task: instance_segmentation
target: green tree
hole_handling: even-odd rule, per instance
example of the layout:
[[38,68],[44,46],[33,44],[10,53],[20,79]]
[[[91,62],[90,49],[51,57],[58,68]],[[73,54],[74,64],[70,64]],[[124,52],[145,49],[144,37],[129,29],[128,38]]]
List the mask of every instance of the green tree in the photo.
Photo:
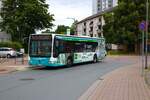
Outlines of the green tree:
[[62,25],[58,25],[56,31],[55,29],[55,33],[60,34],[66,34],[68,28],[69,29],[71,28],[68,26]]
[[47,29],[43,31],[40,33],[45,34],[49,34],[56,33],[50,30],[51,29]]
[[113,12],[108,13],[104,15],[106,21],[106,25],[104,27],[104,32],[105,36],[108,41],[108,42],[112,43],[123,44],[134,48],[133,44],[134,45],[139,43],[141,39],[141,33],[139,29],[139,25],[141,21],[145,20],[146,16],[146,0],[119,0],[119,4],[118,5],[114,10]]
[[76,34],[76,30],[77,26],[76,25],[78,21],[79,20],[75,20],[72,24],[70,28],[71,32],[70,31],[71,35],[75,35]]
[[3,20],[0,24],[0,28],[8,33],[12,35],[12,40],[14,41],[18,41],[22,42],[22,40],[24,37],[28,37],[29,35],[35,33],[37,29],[38,30],[46,28],[51,28],[53,26],[52,22],[54,19],[53,20],[53,15],[48,12],[48,4],[45,3],[45,0],[2,0],[2,6],[1,10],[0,15],[1,16]]

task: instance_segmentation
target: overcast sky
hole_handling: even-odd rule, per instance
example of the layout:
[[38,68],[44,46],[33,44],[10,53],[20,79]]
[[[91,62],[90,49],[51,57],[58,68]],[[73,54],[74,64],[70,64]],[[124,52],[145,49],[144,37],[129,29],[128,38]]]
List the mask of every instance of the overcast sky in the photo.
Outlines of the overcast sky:
[[73,21],[72,19],[67,19],[68,17],[77,19],[79,21],[86,17],[90,16],[92,13],[92,0],[46,0],[49,5],[50,5],[49,8],[49,12],[52,14],[54,14],[54,20],[55,18],[54,24],[57,25],[65,25],[70,26]]

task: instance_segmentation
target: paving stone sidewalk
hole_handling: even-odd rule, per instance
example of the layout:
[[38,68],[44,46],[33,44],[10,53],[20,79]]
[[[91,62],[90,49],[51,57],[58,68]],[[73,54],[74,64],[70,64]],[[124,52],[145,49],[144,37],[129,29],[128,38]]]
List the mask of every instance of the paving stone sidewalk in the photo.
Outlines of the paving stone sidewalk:
[[140,69],[139,65],[131,65],[131,66],[120,68],[106,75],[98,80],[78,99],[81,100],[150,100],[150,89],[146,83],[145,82],[144,77],[141,76],[141,67]]
[[17,71],[21,70],[25,70],[28,66],[28,63],[26,59],[23,64],[20,60],[21,59],[16,59],[20,61],[15,61],[15,59],[6,59],[8,60],[2,63],[0,63],[0,75],[5,74],[6,74]]

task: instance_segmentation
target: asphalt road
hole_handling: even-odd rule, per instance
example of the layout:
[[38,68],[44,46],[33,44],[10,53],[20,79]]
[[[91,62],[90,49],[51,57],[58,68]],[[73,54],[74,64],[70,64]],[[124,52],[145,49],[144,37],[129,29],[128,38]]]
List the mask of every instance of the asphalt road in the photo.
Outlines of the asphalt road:
[[101,81],[101,76],[102,76],[120,67],[125,67],[132,64],[138,63],[138,61],[139,57],[129,57],[125,56],[127,57],[110,57],[106,58],[103,62],[95,63],[96,64],[90,63],[81,65],[77,65],[70,68],[50,69],[34,70],[30,70],[12,73],[12,74],[5,75],[1,75],[0,78],[0,100],[77,100],[95,81],[100,79]]

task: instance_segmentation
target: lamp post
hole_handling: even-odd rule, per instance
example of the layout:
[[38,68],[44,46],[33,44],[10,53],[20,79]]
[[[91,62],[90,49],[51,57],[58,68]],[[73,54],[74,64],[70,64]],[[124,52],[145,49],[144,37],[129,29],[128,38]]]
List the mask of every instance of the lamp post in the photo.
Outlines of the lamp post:
[[144,70],[143,70],[145,66],[144,67],[145,64],[144,59],[145,55],[144,50],[144,40],[145,42],[144,35],[145,28],[146,26],[145,21],[143,21],[139,24],[139,28],[142,32],[142,77],[143,75]]
[[72,19],[75,23],[76,19],[71,17],[67,17],[67,19]]
[[148,24],[149,20],[148,22],[149,16],[148,17],[149,13],[149,10],[148,12],[149,8],[149,1],[147,0],[146,3],[146,28],[145,41],[145,69],[149,68],[148,67],[147,55],[148,49],[147,50],[148,44]]

